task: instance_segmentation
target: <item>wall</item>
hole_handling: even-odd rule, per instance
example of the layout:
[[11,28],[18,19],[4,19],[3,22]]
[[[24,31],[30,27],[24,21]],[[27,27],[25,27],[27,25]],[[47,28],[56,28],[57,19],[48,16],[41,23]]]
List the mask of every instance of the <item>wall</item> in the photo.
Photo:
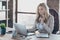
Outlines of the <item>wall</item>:
[[50,8],[54,9],[55,11],[59,12],[59,0],[47,0],[47,4],[49,7]]

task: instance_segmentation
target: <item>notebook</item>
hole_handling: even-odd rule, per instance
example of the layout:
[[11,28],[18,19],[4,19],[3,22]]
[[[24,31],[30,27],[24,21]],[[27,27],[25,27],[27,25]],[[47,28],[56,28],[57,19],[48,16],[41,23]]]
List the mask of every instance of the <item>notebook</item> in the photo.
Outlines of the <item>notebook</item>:
[[39,33],[41,34],[36,34],[36,37],[41,38],[49,38],[49,35],[46,33]]

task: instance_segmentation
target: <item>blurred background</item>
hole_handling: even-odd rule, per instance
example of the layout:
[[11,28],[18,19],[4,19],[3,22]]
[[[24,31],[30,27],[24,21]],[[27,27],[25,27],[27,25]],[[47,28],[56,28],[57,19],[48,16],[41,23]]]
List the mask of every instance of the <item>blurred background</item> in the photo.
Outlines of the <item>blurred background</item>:
[[[47,4],[49,8],[50,9],[55,11],[56,13],[53,12],[52,14],[55,18],[55,20],[57,23],[58,27],[60,27],[60,4],[59,0],[8,0],[8,5],[6,0],[0,0],[0,23],[2,23],[2,22],[6,24],[7,26],[8,27],[13,28],[13,23],[16,23],[14,22],[25,24],[27,28],[29,28],[33,26],[34,24],[34,23],[36,16],[36,12],[37,6],[38,4],[43,2]],[[7,7],[8,7],[8,8],[7,9]]]

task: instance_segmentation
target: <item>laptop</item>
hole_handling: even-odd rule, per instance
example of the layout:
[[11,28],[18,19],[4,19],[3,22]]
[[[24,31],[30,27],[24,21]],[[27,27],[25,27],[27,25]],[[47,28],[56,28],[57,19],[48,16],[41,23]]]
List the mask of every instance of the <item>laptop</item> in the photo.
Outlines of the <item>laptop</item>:
[[15,30],[20,34],[25,36],[29,35],[28,36],[34,35],[34,33],[28,33],[25,25],[16,23],[14,23]]
[[15,30],[22,35],[27,35],[27,31],[26,26],[22,24],[14,23]]

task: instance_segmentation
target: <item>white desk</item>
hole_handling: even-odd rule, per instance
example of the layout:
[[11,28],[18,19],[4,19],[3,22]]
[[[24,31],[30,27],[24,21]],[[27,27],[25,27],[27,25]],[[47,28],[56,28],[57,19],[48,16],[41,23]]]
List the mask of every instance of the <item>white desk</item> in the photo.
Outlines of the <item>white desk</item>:
[[60,40],[60,35],[54,34],[52,34],[49,39],[52,40]]
[[[37,38],[34,36],[31,37],[34,38],[29,40],[60,40],[60,35],[57,35],[53,34],[49,37],[51,38]],[[12,34],[5,34],[5,35],[1,37],[0,35],[0,40],[16,40],[18,39],[14,39],[10,38],[12,37]]]

